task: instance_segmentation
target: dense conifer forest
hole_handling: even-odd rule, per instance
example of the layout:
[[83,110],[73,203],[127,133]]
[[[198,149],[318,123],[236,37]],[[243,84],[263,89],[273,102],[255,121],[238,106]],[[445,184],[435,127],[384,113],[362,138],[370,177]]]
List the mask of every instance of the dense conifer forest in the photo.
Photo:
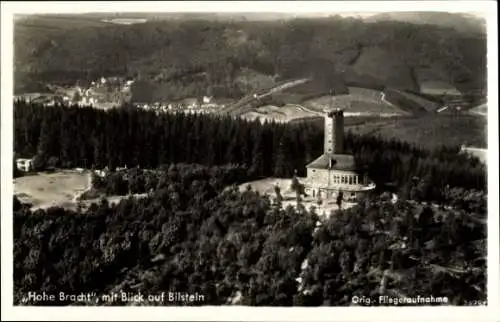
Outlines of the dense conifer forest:
[[[48,107],[17,100],[14,108],[15,132],[14,149],[18,157],[35,157],[35,167],[42,168],[47,166],[96,168],[101,169],[107,166],[111,169],[126,166],[130,168],[137,166],[148,169],[153,169],[165,164],[186,163],[195,163],[209,166],[231,164],[238,164],[247,168],[248,180],[271,176],[280,177],[291,177],[296,169],[299,175],[305,175],[305,165],[322,154],[323,130],[309,123],[286,124],[253,122],[226,117],[203,115],[163,114],[131,108],[114,109],[109,111],[64,106]],[[395,140],[387,141],[377,137],[347,134],[345,144],[347,153],[353,153],[358,163],[367,167],[370,177],[379,185],[392,184],[406,194],[413,193],[418,200],[440,201],[443,197],[443,188],[447,186],[469,189],[486,190],[486,167],[477,159],[458,153],[460,147],[444,147],[432,150],[421,149]]]
[[[64,106],[49,107],[18,101],[14,105],[14,146],[17,156],[34,157],[35,168],[60,167],[114,168],[127,165],[126,176],[117,171],[103,179],[94,178],[94,186],[108,193],[147,193],[141,198],[130,197],[114,205],[104,199],[85,210],[72,211],[57,207],[33,210],[14,197],[14,291],[16,304],[57,305],[77,305],[73,300],[32,302],[25,300],[28,291],[105,294],[118,291],[154,294],[171,291],[204,294],[204,301],[190,304],[199,305],[241,304],[246,305],[350,305],[351,296],[406,295],[447,296],[451,304],[464,305],[473,300],[486,300],[485,271],[486,168],[478,160],[458,153],[458,147],[423,150],[398,141],[385,141],[378,137],[346,135],[346,150],[354,154],[357,162],[364,164],[379,187],[392,187],[400,193],[401,199],[393,204],[387,194],[373,193],[353,207],[321,220],[314,210],[284,208],[271,196],[263,196],[251,189],[240,191],[233,185],[268,176],[291,177],[295,169],[303,176],[305,164],[322,153],[323,130],[308,123],[285,124],[250,122],[232,118],[201,115],[162,114],[125,107],[108,111]],[[165,301],[145,304],[158,305],[181,304]],[[94,298],[92,303],[102,305],[131,303],[102,303]]]

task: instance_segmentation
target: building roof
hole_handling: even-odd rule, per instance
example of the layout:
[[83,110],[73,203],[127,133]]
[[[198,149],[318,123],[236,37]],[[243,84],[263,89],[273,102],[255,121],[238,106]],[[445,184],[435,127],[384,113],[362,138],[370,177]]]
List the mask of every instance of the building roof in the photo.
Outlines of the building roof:
[[306,167],[310,168],[319,169],[328,169],[329,167],[330,159],[334,159],[336,161],[331,170],[335,170],[354,171],[358,169],[354,161],[354,157],[352,155],[342,154],[334,154],[330,156],[323,154],[318,158],[307,165]]

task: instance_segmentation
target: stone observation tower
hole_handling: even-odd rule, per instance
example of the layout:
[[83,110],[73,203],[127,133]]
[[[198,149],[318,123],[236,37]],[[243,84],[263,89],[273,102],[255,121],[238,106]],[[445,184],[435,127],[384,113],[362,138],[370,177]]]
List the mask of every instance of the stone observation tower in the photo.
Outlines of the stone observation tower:
[[319,194],[323,197],[328,198],[335,198],[341,190],[347,200],[352,200],[357,198],[360,194],[375,188],[375,186],[369,179],[362,166],[355,164],[353,155],[345,154],[344,147],[344,109],[336,108],[325,110],[324,121],[325,126],[324,133],[324,150],[321,156],[307,165],[307,178],[305,181],[306,193],[311,194],[313,197]]
[[336,110],[326,112],[325,118],[324,145],[324,152],[329,155],[339,154],[343,154],[344,142],[344,117],[342,109],[334,109]]

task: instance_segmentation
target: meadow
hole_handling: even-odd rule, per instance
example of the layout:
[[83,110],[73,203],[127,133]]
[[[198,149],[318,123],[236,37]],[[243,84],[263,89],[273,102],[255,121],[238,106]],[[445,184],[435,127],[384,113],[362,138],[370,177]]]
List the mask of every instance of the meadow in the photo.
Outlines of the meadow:
[[32,205],[32,209],[47,208],[54,206],[58,206],[72,208],[76,208],[76,203],[73,201],[76,195],[86,190],[90,183],[88,174],[70,170],[62,170],[51,173],[44,173],[32,174],[20,177],[14,179],[14,193],[21,201]]

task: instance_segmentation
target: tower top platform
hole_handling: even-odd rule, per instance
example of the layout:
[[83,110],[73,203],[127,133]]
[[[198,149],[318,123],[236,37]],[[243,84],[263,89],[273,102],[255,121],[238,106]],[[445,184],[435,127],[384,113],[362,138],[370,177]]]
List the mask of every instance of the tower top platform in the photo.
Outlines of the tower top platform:
[[344,108],[327,108],[329,107],[325,108],[323,110],[324,114],[328,116],[338,115],[342,115],[344,111]]

